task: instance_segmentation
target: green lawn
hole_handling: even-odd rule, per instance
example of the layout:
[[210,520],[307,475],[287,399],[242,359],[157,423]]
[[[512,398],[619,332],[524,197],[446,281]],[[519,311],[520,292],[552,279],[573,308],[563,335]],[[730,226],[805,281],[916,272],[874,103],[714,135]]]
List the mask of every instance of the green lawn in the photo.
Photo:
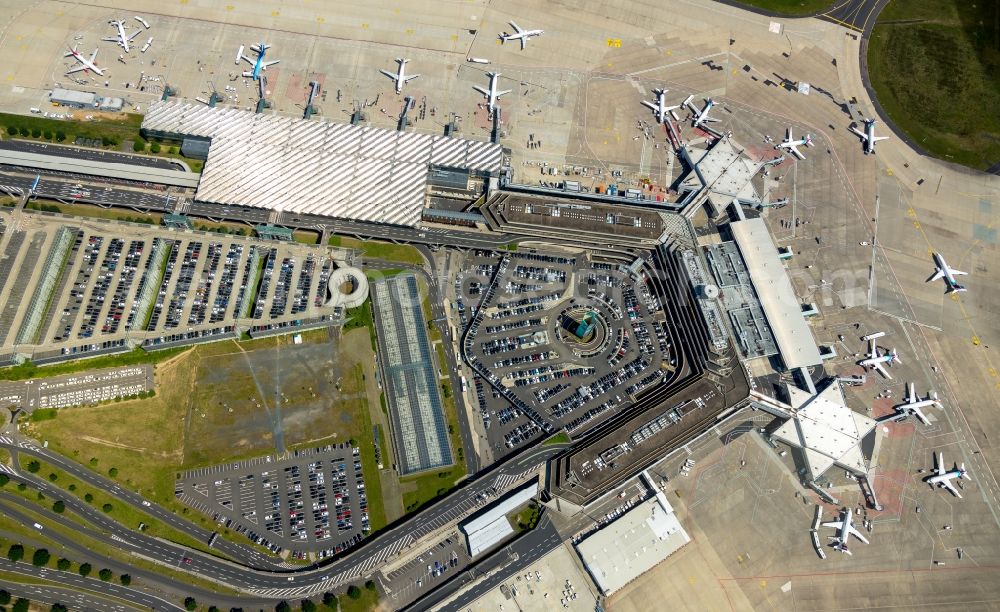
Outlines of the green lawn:
[[457,480],[466,473],[462,467],[456,466],[445,470],[435,470],[420,475],[403,477],[399,480],[403,486],[403,501],[406,512],[411,513],[434,499],[445,494],[453,489]]
[[543,446],[548,445],[567,443],[571,442],[569,435],[565,431],[561,431],[546,440],[542,444]]
[[328,246],[360,250],[365,257],[415,265],[423,265],[424,259],[420,252],[414,246],[381,242],[370,240],[359,240],[354,238],[342,236],[331,236],[328,242]]
[[790,16],[806,16],[824,12],[837,4],[831,0],[736,0],[741,4]]
[[123,353],[73,361],[44,366],[38,366],[28,361],[19,365],[0,368],[0,380],[22,380],[62,375],[98,368],[107,368],[149,363],[157,363],[170,358],[190,348],[191,347],[179,347],[177,348],[147,352],[139,348]]
[[338,599],[340,604],[340,612],[370,612],[375,610],[378,606],[379,595],[377,591],[370,590],[360,586],[361,595],[359,599],[355,600],[350,598],[345,592],[338,595]]
[[1000,91],[1000,2],[963,3],[940,2],[929,0],[893,0],[881,15],[870,40],[868,55],[870,79],[879,101],[893,122],[929,153],[946,160],[982,170],[1000,162]]

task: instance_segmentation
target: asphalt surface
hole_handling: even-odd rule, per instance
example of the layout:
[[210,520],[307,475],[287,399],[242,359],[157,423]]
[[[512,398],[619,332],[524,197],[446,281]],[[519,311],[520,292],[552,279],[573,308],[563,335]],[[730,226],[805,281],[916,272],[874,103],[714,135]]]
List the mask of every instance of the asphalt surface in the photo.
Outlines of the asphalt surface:
[[[43,177],[35,190],[35,195],[40,198],[59,200],[69,203],[81,202],[130,208],[144,211],[148,210],[170,212],[176,207],[177,197],[169,190],[156,193],[110,186],[103,184],[86,183],[81,180],[76,182],[67,179],[59,180]],[[0,185],[17,190],[21,194],[30,190],[35,180],[35,176],[16,174],[8,170],[0,172]]]
[[[16,475],[50,497],[63,499],[68,507],[106,534],[104,538],[110,545],[132,547],[158,562],[246,591],[251,598],[281,599],[310,596],[371,575],[382,565],[425,536],[466,516],[479,506],[479,496],[496,487],[499,494],[520,482],[518,476],[536,468],[564,449],[565,445],[552,445],[527,452],[485,475],[480,475],[446,498],[393,527],[385,530],[362,542],[351,554],[323,566],[290,571],[255,551],[221,538],[213,546],[238,562],[232,562],[216,558],[167,541],[149,537],[117,522],[75,497],[31,474]],[[27,442],[12,440],[10,436],[0,436],[0,447],[9,448],[13,457],[20,453],[47,461],[88,485],[161,520],[175,529],[206,542],[211,533],[178,517],[172,512],[154,503],[144,506],[142,497],[61,456]]]
[[[8,582],[2,587],[11,594],[14,599],[23,598],[30,600],[34,604],[40,604],[50,605],[58,603],[65,605],[69,609],[92,610],[102,612],[124,612],[129,609],[124,605],[89,594],[73,588],[48,586]],[[3,571],[12,571],[4,566]]]
[[492,573],[451,602],[438,608],[439,612],[464,610],[489,591],[500,585],[562,544],[562,538],[550,521],[543,515],[537,527],[511,543],[496,551],[473,568],[459,574],[426,596],[404,608],[408,610],[424,610],[437,606],[463,588],[487,574]]
[[0,149],[48,155],[56,155],[69,158],[114,163],[119,163],[139,166],[174,170],[183,169],[180,165],[163,158],[135,155],[103,150],[19,140],[5,140],[0,142]]

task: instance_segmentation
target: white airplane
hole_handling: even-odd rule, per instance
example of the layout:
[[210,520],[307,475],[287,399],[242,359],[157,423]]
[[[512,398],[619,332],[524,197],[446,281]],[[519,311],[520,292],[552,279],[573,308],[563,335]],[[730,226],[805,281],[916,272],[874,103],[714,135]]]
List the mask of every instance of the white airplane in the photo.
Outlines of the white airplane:
[[884,364],[891,366],[895,362],[901,363],[895,348],[892,349],[884,354],[879,355],[877,346],[874,340],[870,340],[870,356],[859,362],[860,366],[877,370],[881,374],[888,379],[893,379],[883,365]]
[[515,40],[520,40],[521,48],[523,50],[529,38],[544,34],[544,30],[522,30],[515,22],[511,21],[508,23],[513,27],[516,32],[511,34],[504,33],[500,35],[501,42],[505,42]]
[[138,28],[130,35],[126,34],[124,20],[113,20],[108,23],[117,29],[117,35],[113,37],[105,38],[102,40],[109,42],[114,42],[123,48],[126,53],[128,53],[130,49],[130,42],[142,31]]
[[943,453],[935,453],[936,461],[935,474],[927,478],[926,481],[932,487],[936,485],[949,491],[961,500],[962,496],[951,482],[951,480],[963,478],[972,480],[963,464],[959,465],[956,463],[954,469],[946,471],[944,467]]
[[921,410],[923,408],[932,406],[943,409],[943,406],[935,391],[929,391],[926,399],[919,399],[916,394],[914,383],[907,383],[907,396],[905,402],[896,406],[897,413],[902,414],[911,413],[919,419],[925,425],[931,424]]
[[798,150],[797,146],[804,146],[808,147],[812,146],[811,134],[806,134],[804,138],[797,140],[793,140],[792,133],[792,128],[788,127],[786,130],[786,136],[785,141],[775,145],[776,149],[789,151],[794,155],[800,159],[805,159],[805,156]]
[[263,42],[257,44],[251,45],[250,49],[257,54],[257,58],[252,60],[243,54],[243,46],[241,46],[237,53],[237,65],[241,59],[253,66],[252,70],[243,72],[243,77],[250,77],[257,81],[260,78],[261,72],[270,66],[279,63],[281,60],[274,60],[268,62],[264,61],[266,51],[272,46]]
[[99,49],[95,49],[89,59],[77,52],[76,45],[63,56],[66,57],[72,57],[81,64],[65,72],[66,74],[70,74],[81,71],[91,71],[102,77],[103,75],[103,70],[97,67],[94,62]]
[[841,520],[822,523],[822,526],[837,529],[838,533],[834,536],[829,536],[830,539],[834,541],[834,548],[839,551],[849,555],[853,555],[849,549],[848,544],[850,536],[853,535],[865,544],[869,544],[869,542],[862,533],[852,526],[852,513],[849,509],[845,508],[841,512]]
[[666,94],[668,90],[664,89],[653,89],[652,92],[656,97],[656,102],[646,100],[642,100],[641,103],[652,110],[657,119],[658,123],[664,123],[667,119],[668,112],[676,121],[677,117],[672,111],[681,107],[680,105],[670,106],[666,106]]
[[497,90],[497,84],[501,73],[486,73],[490,78],[490,85],[488,89],[478,86],[472,86],[478,91],[483,94],[487,101],[487,107],[490,112],[493,112],[499,97],[508,93],[512,90]]
[[709,128],[704,123],[714,122],[720,120],[708,116],[710,111],[715,104],[714,100],[710,98],[705,100],[705,105],[699,110],[692,102],[694,95],[689,95],[681,105],[688,108],[692,115],[693,127]]
[[933,258],[935,262],[936,270],[934,274],[925,281],[929,282],[944,278],[946,282],[946,294],[956,292],[962,292],[967,291],[965,287],[957,283],[954,276],[959,275],[967,275],[968,273],[950,268],[939,253],[933,253]]
[[398,64],[398,69],[396,73],[391,72],[383,69],[379,71],[395,81],[395,93],[400,93],[405,83],[420,76],[419,74],[411,75],[409,76],[405,75],[405,64],[410,60],[403,58],[397,58],[395,60]]
[[865,144],[864,153],[869,154],[874,153],[875,147],[875,142],[890,138],[886,136],[878,137],[875,136],[874,131],[876,120],[874,119],[864,120],[865,127],[865,131],[862,132],[852,125],[849,129],[860,137],[861,137]]

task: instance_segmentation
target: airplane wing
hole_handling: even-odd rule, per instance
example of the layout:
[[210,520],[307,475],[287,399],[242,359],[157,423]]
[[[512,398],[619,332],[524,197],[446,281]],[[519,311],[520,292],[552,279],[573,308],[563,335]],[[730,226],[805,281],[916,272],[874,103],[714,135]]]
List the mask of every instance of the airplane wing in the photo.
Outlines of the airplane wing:
[[127,40],[131,41],[133,39],[140,33],[141,33],[141,30],[137,29],[134,33],[127,37]]
[[473,88],[484,95],[485,96],[489,97],[490,93],[488,90],[480,86],[474,84]]
[[877,357],[878,357],[877,351],[877,347],[874,340],[869,340],[870,343],[869,358],[873,359]]
[[276,64],[280,62],[280,60],[276,60],[268,62],[263,62],[261,65],[262,69],[265,69],[270,66]]
[[495,96],[498,98],[503,95],[510,93],[513,90],[501,90],[496,92]]
[[889,139],[889,137],[885,136],[881,137],[874,137],[874,141],[880,141]]
[[513,27],[517,34],[522,32],[522,30],[515,22],[511,21],[508,23]]
[[658,106],[652,102],[645,100],[641,100],[641,104],[655,111],[658,110]]
[[526,35],[525,37],[520,37],[520,46],[521,50],[524,50],[526,45],[527,39]]
[[933,274],[924,282],[930,282],[938,280],[944,277],[944,271],[939,268],[937,268],[934,274]]
[[719,119],[711,117],[706,115],[706,116],[702,118],[702,122],[715,122],[719,121]]
[[805,159],[805,156],[797,149],[796,145],[790,145],[788,148],[794,155],[800,159]]
[[240,56],[242,60],[246,61],[248,64],[253,65],[255,64],[255,61],[251,59],[246,56],[241,54]]
[[843,525],[843,521],[833,521],[831,522],[826,522],[822,523],[822,526],[825,527],[837,529],[841,529]]
[[867,134],[859,130],[855,127],[850,125],[849,130],[851,131],[860,137],[865,141],[869,140]]
[[408,76],[407,76],[403,78],[403,82],[407,82],[416,78],[420,76],[420,74],[416,74]]
[[882,363],[875,363],[871,365],[875,369],[886,378],[891,380],[892,378],[888,371],[883,367]]
[[397,75],[396,74],[380,68],[380,72],[391,79],[395,80],[397,79]]
[[869,544],[869,542],[864,535],[860,532],[859,532],[853,525],[849,527],[849,535],[853,535],[866,544]]
[[95,48],[95,49],[91,56],[90,57],[89,61],[93,64],[95,60],[98,53],[98,49]]
[[954,495],[960,499],[962,498],[961,494],[958,491],[952,484],[950,480],[945,480],[940,482],[939,481],[939,485],[946,489]]
[[79,65],[66,71],[65,74],[71,74],[82,71],[87,69],[86,65],[81,64]]
[[121,44],[121,38],[117,36],[113,37],[104,38],[101,40],[108,42],[114,42],[120,44]]
[[953,269],[950,269],[950,271],[953,276],[960,275],[968,275],[968,273],[966,272]]
[[914,415],[925,425],[930,425],[929,421],[919,408],[910,409]]

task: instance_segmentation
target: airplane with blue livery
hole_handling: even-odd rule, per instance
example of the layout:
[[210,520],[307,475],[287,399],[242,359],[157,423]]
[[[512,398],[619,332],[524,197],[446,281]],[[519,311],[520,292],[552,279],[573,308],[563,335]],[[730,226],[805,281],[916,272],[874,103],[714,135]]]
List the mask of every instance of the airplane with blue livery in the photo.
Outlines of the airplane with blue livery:
[[281,60],[265,61],[265,57],[266,51],[272,46],[262,42],[257,44],[251,45],[250,49],[257,54],[256,59],[251,59],[243,54],[244,49],[241,45],[236,55],[236,64],[238,65],[242,59],[253,66],[252,70],[243,72],[243,77],[250,77],[257,81],[260,77],[262,71],[266,70],[269,66],[279,63]]

